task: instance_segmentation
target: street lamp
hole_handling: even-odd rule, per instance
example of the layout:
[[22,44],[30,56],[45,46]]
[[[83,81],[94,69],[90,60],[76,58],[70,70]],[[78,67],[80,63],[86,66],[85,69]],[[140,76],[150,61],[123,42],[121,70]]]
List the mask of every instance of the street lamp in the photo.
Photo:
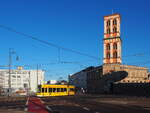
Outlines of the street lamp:
[[[9,76],[8,83],[9,87],[8,92],[8,96],[10,96],[11,92],[11,74],[12,60],[12,54],[16,54],[16,52],[11,48],[9,48],[9,61],[8,59],[9,63],[8,65],[9,69]],[[19,59],[18,55],[16,58],[17,62]]]

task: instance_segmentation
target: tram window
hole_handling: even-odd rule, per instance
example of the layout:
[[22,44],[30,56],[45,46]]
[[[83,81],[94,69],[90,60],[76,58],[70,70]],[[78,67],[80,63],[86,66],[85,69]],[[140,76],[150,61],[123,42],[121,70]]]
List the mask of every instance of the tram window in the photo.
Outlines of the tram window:
[[45,92],[47,92],[47,88],[45,88]]
[[68,91],[66,90],[68,89],[64,88],[64,92]]
[[53,92],[56,92],[56,88],[53,88]]
[[64,92],[63,88],[61,88],[61,92]]
[[57,92],[60,92],[60,88],[57,88]]
[[52,92],[52,88],[49,88],[48,92]]
[[42,88],[42,93],[44,93],[44,88]]

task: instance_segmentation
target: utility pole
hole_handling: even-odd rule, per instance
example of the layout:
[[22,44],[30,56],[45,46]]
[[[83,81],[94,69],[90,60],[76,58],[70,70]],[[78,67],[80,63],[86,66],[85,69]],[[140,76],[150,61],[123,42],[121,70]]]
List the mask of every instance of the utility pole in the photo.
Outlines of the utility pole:
[[11,55],[12,51],[11,53],[11,48],[9,48],[9,64],[8,65],[9,69],[9,73],[8,86],[9,86],[8,91],[8,96],[10,96],[11,92],[11,66],[12,60],[11,59]]
[[69,82],[70,78],[69,80],[70,76],[69,74],[68,76],[68,81],[67,85],[68,89],[68,96],[69,94],[70,88],[69,87],[70,83]]
[[[12,48],[9,48],[9,54],[8,61],[8,65],[9,69],[8,70],[9,74],[8,83],[8,96],[12,95],[11,94],[11,89],[12,91],[11,84],[11,74],[12,60],[12,54],[15,54],[15,51],[12,50]],[[16,60],[20,60],[19,59],[18,55]]]
[[37,92],[38,90],[38,71],[39,67],[37,63]]
[[28,92],[28,96],[30,96],[30,94],[29,94],[31,90],[31,83],[30,85],[31,80],[30,75],[30,70],[29,73],[29,78],[28,82],[29,82]]

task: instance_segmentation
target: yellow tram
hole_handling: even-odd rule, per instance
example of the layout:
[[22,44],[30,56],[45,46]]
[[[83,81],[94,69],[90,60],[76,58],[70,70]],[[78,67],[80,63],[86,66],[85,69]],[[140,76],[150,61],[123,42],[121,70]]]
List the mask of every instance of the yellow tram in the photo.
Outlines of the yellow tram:
[[41,85],[38,87],[38,91],[36,95],[40,97],[51,96],[64,96],[71,95],[75,95],[75,87],[71,85],[55,85],[43,84],[45,85]]

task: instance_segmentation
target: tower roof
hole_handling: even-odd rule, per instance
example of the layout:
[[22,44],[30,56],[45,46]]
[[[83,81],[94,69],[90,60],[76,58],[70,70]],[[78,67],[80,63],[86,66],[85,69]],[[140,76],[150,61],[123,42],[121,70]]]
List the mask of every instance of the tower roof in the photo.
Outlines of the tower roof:
[[120,17],[122,16],[118,13],[114,13],[116,14],[112,14],[104,16],[104,19],[109,19],[113,17],[113,18],[116,17]]

